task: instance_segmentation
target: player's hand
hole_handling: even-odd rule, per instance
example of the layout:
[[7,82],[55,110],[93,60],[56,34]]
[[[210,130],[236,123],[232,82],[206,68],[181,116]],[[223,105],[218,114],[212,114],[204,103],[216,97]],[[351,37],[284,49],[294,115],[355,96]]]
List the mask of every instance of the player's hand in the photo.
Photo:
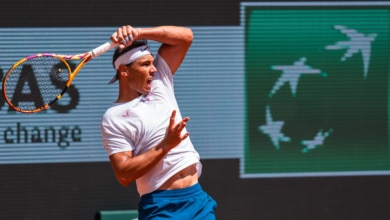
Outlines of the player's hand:
[[188,121],[190,120],[189,117],[186,117],[179,122],[175,124],[176,110],[173,110],[170,119],[169,125],[168,125],[164,140],[163,139],[164,148],[165,146],[167,151],[177,146],[178,144],[189,136],[189,132],[183,132],[184,128],[185,128]]
[[111,35],[111,40],[116,43],[118,43],[120,48],[122,49],[130,45],[134,40],[138,38],[139,34],[138,30],[129,25],[125,25],[127,26],[123,26],[117,29],[118,30]]

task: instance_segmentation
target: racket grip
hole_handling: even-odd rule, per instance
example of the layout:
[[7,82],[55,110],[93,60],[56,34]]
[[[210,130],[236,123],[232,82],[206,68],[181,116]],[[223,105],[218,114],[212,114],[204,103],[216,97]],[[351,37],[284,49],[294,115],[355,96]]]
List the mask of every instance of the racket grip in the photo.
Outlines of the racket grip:
[[96,48],[91,51],[92,55],[92,58],[99,56],[104,53],[116,47],[117,45],[118,47],[118,44],[111,41],[109,41],[105,43]]

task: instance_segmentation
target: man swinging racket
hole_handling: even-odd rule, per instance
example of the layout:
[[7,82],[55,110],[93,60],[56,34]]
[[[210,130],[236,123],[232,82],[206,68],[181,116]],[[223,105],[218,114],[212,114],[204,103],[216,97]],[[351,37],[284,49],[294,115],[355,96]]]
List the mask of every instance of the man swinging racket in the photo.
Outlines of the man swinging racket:
[[[216,201],[202,189],[198,181],[202,168],[198,152],[195,149],[189,137],[189,133],[186,129],[186,125],[190,119],[181,115],[174,93],[173,76],[182,63],[193,40],[193,34],[191,29],[185,27],[171,26],[162,26],[146,28],[135,28],[128,25],[119,28],[111,37],[112,41],[121,45],[115,50],[112,63],[117,73],[109,83],[119,82],[119,92],[116,101],[108,108],[103,117],[101,125],[102,138],[104,147],[108,154],[115,176],[122,186],[127,186],[135,180],[140,197],[138,211],[140,220],[146,219],[215,220]],[[153,55],[146,40],[156,41],[162,43],[156,55]]]

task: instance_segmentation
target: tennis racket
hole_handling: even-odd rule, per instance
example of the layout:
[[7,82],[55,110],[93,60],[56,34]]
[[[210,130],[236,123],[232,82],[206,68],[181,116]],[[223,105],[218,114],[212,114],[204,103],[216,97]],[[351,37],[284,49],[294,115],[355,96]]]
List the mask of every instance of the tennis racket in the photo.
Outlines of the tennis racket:
[[[94,58],[112,49],[119,45],[109,41],[90,51],[85,53],[74,55],[64,55],[49,53],[42,53],[29,56],[18,61],[10,68],[3,79],[2,90],[5,100],[11,108],[19,112],[26,113],[35,113],[46,109],[52,104],[61,99],[66,90],[67,90],[78,73],[82,69],[85,64]],[[68,62],[68,61],[80,60],[77,66]]]

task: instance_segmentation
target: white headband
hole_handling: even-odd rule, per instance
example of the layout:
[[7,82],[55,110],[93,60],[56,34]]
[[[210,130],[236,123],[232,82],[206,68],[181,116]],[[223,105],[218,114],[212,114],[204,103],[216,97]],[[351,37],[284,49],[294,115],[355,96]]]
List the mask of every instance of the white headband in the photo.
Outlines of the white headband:
[[120,65],[123,64],[129,64],[133,62],[139,58],[145,55],[152,54],[148,46],[146,45],[142,45],[144,46],[137,47],[130,50],[124,53],[117,58],[114,63],[115,69],[118,70]]
[[[122,54],[115,60],[114,65],[115,69],[118,70],[118,69],[121,64],[125,64],[125,65],[129,64],[133,62],[139,58],[145,55],[152,54],[148,46],[149,45],[144,45],[132,49]],[[118,79],[116,73],[113,78],[109,81],[109,84],[112,84]]]

